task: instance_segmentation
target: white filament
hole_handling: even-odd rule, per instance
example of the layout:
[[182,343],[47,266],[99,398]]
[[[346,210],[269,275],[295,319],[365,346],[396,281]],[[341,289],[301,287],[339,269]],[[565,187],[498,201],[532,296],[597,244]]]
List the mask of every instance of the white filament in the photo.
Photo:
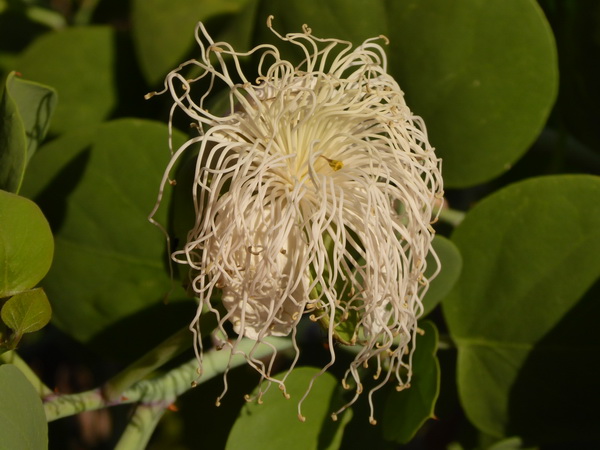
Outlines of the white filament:
[[[175,100],[171,115],[179,108],[193,120],[200,133],[175,152],[163,181],[163,187],[176,160],[191,147],[199,148],[193,190],[196,221],[182,250],[173,254],[174,261],[191,266],[192,286],[201,304],[191,326],[196,336],[195,349],[201,366],[202,348],[199,317],[203,310],[213,311],[219,321],[214,337],[235,355],[239,341],[245,336],[263,345],[265,336],[295,336],[297,323],[306,312],[327,327],[331,359],[321,373],[335,362],[335,339],[343,322],[352,320],[353,332],[346,343],[362,346],[344,376],[344,387],[351,378],[357,389],[353,400],[333,414],[333,418],[354,402],[362,391],[360,367],[375,359],[378,375],[386,368],[382,381],[371,391],[369,401],[372,408],[372,393],[394,376],[399,388],[408,387],[418,317],[422,311],[421,299],[429,284],[424,274],[432,240],[436,201],[443,196],[440,162],[429,144],[423,119],[412,114],[397,83],[386,71],[386,54],[373,38],[354,48],[350,42],[313,37],[306,26],[303,32],[282,36],[272,29],[269,17],[268,27],[283,41],[298,47],[304,54],[304,61],[296,66],[282,58],[277,47],[263,44],[246,53],[236,52],[228,43],[213,41],[202,24],[197,26],[197,41],[201,50],[201,59],[186,62],[167,76],[165,87]],[[225,86],[230,112],[215,116],[205,108],[211,91]],[[253,357],[251,350],[245,358],[269,383],[276,382],[285,393],[285,381],[270,377],[274,357],[266,363]],[[258,78],[245,77],[240,58],[251,55],[258,56]],[[192,65],[201,71],[195,79],[185,79],[182,70]],[[212,298],[216,288],[221,289],[224,312]],[[228,336],[226,323],[230,322],[237,337]],[[194,93],[193,85],[205,85],[201,94]]]

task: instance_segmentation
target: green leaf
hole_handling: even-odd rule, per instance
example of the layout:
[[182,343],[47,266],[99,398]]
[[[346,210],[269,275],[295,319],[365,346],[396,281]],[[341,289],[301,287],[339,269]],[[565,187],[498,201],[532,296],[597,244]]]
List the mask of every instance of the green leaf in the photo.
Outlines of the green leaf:
[[3,94],[0,100],[0,188],[12,192],[17,193],[23,178],[27,162],[45,136],[56,104],[56,94],[54,90],[45,86],[18,78],[13,71],[7,78]]
[[[462,268],[462,259],[458,248],[449,240],[437,234],[434,238],[432,245],[440,261],[441,268],[440,272],[431,282],[423,300],[424,311],[421,317],[425,316],[431,312],[439,302],[443,300],[450,291],[458,279]],[[425,277],[430,277],[437,268],[437,264],[431,252],[427,257],[427,268],[425,272]]]
[[25,169],[27,157],[27,142],[24,125],[19,114],[18,108],[16,104],[5,87],[0,100],[0,188],[14,193],[18,192]]
[[146,79],[150,85],[155,85],[170,71],[183,61],[194,44],[194,28],[199,21],[204,22],[215,16],[237,12],[247,0],[180,0],[176,2],[169,0],[134,0],[132,14],[133,30],[133,37],[140,65]]
[[49,226],[44,216],[36,204],[25,198],[0,190],[0,298],[7,297],[35,286],[47,273],[52,262],[54,247],[52,234]]
[[7,92],[12,98],[18,106],[19,114],[23,122],[27,139],[27,158],[29,160],[43,140],[48,130],[52,116],[57,104],[57,96],[56,92],[53,88],[41,84],[15,77],[13,71],[7,79],[6,86]]
[[0,449],[22,449],[39,450],[48,448],[47,425],[43,406],[41,401],[32,385],[16,367],[10,364],[0,365],[0,415],[0,433],[1,438]]
[[115,57],[114,52],[114,34],[111,27],[70,27],[62,31],[45,34],[28,47],[16,64],[17,70],[27,78],[53,86],[56,90],[60,99],[50,129],[51,133],[55,134],[98,123],[105,119],[116,105],[116,89],[114,82]]
[[[168,129],[166,125],[144,120],[121,119],[72,134],[67,134],[47,145],[32,160],[22,191],[35,197],[48,216],[55,232],[56,254],[54,263],[44,283],[44,288],[53,302],[53,321],[73,337],[86,342],[94,338],[108,342],[119,337],[131,336],[142,323],[123,324],[119,332],[111,327],[151,307],[155,307],[158,316],[141,321],[150,329],[160,326],[159,317],[164,322],[164,312],[159,309],[173,286],[167,268],[167,246],[165,237],[159,229],[148,222],[148,216],[157,198],[160,182],[170,156],[167,145]],[[165,204],[155,218],[165,225],[168,208]],[[174,130],[175,146],[185,138]],[[160,333],[154,332],[143,344],[160,338]],[[168,186],[164,203],[169,201],[170,192]],[[171,333],[164,325],[160,332]]]
[[387,14],[383,0],[330,0],[326,2],[319,0],[291,0],[284,2],[276,0],[267,0],[262,2],[262,6],[258,15],[259,21],[257,28],[259,38],[256,44],[266,41],[277,42],[279,47],[282,47],[281,43],[266,26],[266,19],[268,15],[274,15],[273,28],[282,34],[291,33],[301,33],[303,24],[307,24],[312,29],[312,34],[320,38],[335,38],[348,40],[358,45],[366,39],[388,33]]
[[[590,290],[600,275],[600,178],[589,176],[558,176],[531,179],[508,187],[485,199],[469,212],[452,237],[463,257],[463,271],[457,284],[443,304],[450,333],[458,348],[458,384],[461,401],[468,417],[483,432],[498,437],[515,435],[542,442],[576,436],[583,438],[591,433],[600,418],[595,403],[600,391],[594,380],[600,378],[600,338],[589,331],[595,328],[600,305],[596,298],[600,283]],[[568,386],[563,386],[564,377],[568,378]]]
[[440,376],[440,369],[436,355],[438,339],[438,333],[434,323],[425,321],[418,324],[425,333],[417,337],[416,348],[412,361],[412,368],[413,374],[410,388],[399,392],[394,390],[387,395],[382,423],[383,436],[387,440],[399,443],[406,443],[410,441],[425,422],[434,416],[434,407],[439,394]]
[[286,399],[276,385],[272,386],[262,397],[263,405],[253,402],[244,405],[227,441],[227,449],[243,449],[285,448],[289,450],[322,449],[339,449],[344,427],[351,417],[351,413],[347,412],[339,418],[338,422],[332,422],[330,415],[339,401],[339,383],[331,374],[325,373],[317,378],[308,396],[302,405],[302,413],[306,418],[305,422],[299,422],[297,404],[307,390],[312,379],[319,374],[320,368],[302,367],[293,370],[285,382],[290,399]]
[[6,301],[1,310],[1,317],[4,323],[13,330],[19,336],[25,333],[29,333],[37,331],[47,325],[50,320],[52,313],[51,307],[44,290],[39,288],[16,294]]
[[407,0],[389,3],[390,41],[389,53],[392,72],[405,93],[409,107],[424,118],[431,142],[444,162],[444,179],[447,187],[465,187],[486,181],[506,171],[528,148],[542,129],[556,96],[558,79],[556,49],[551,31],[541,10],[535,0],[465,0],[458,2],[443,0]]

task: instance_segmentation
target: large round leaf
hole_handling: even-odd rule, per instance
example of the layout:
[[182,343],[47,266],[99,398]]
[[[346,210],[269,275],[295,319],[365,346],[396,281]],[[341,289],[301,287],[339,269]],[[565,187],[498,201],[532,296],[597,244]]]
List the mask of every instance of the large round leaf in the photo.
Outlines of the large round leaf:
[[25,198],[0,190],[0,298],[7,297],[35,286],[47,273],[52,262],[54,246],[51,230],[44,216],[36,204]]
[[48,449],[47,424],[42,403],[34,388],[16,366],[10,364],[0,365],[0,415],[0,449],[22,449],[41,450]]
[[498,437],[516,435],[541,442],[576,437],[583,439],[591,433],[600,418],[596,405],[600,392],[597,381],[600,377],[600,340],[595,330],[600,304],[591,292],[582,299],[600,275],[600,178],[588,176],[557,176],[533,179],[510,186],[490,196],[473,209],[454,233],[453,240],[460,249],[464,264],[460,279],[443,305],[450,332],[458,347],[458,384],[460,397],[468,417],[482,431]]
[[70,28],[63,31],[46,34],[37,40],[25,51],[17,62],[15,69],[23,74],[26,78],[47,84],[57,89],[59,100],[50,128],[51,133],[58,133],[101,122],[111,111],[116,103],[116,89],[114,85],[114,33],[110,27],[87,27],[83,28]]
[[424,118],[428,128],[430,140],[444,161],[444,175],[446,186],[463,187],[483,182],[506,171],[526,150],[539,133],[551,109],[556,95],[558,74],[555,45],[551,31],[540,8],[534,0],[407,0],[389,2],[389,16],[390,60],[393,74],[404,91],[410,108]]
[[294,370],[286,380],[286,389],[292,398],[286,399],[275,385],[263,396],[262,404],[252,402],[244,406],[230,434],[227,444],[228,449],[275,449],[284,448],[289,450],[322,449],[338,449],[340,443],[344,427],[351,415],[348,411],[339,418],[339,422],[332,422],[330,415],[339,406],[340,388],[338,381],[329,373],[325,373],[317,378],[308,397],[303,404],[302,413],[306,418],[306,422],[299,422],[297,414],[297,402],[301,399],[312,380],[321,370],[310,367],[302,367]]
[[[48,216],[56,235],[56,252],[55,263],[43,285],[53,302],[54,320],[61,328],[82,341],[87,341],[102,332],[109,332],[108,327],[151,306],[161,304],[172,287],[166,267],[166,241],[164,235],[146,219],[156,200],[159,183],[170,155],[166,146],[168,131],[165,125],[143,120],[123,119],[104,124],[94,129],[66,135],[48,144],[33,158],[23,187],[24,193],[35,197],[44,209],[52,212]],[[156,217],[160,222],[166,223],[166,207],[160,210]],[[130,323],[126,332],[135,333]],[[176,133],[175,140],[182,141],[183,137]]]

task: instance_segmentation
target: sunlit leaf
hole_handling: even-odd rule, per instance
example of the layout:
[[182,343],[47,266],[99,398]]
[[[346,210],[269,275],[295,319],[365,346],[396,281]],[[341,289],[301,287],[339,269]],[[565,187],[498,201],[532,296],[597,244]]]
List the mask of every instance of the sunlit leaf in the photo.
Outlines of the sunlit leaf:
[[43,406],[41,401],[32,385],[25,377],[18,368],[10,364],[0,365],[0,449],[21,449],[40,450],[48,448],[47,425]]
[[291,397],[287,400],[276,386],[272,386],[262,398],[262,404],[251,402],[244,406],[230,434],[227,444],[227,449],[246,449],[285,448],[290,450],[321,449],[339,449],[344,427],[351,417],[350,412],[345,413],[334,423],[330,416],[339,402],[339,383],[330,373],[325,373],[317,378],[308,396],[302,405],[302,413],[307,419],[302,423],[298,418],[297,404],[307,390],[312,379],[319,374],[320,368],[302,367],[294,370],[286,380],[286,388]]
[[14,294],[34,287],[47,273],[52,262],[54,246],[51,230],[44,216],[36,204],[25,198],[0,190],[0,298],[10,296]]
[[[458,386],[462,403],[468,417],[479,429],[492,436],[519,436],[540,442],[564,439],[574,436],[583,439],[591,433],[600,418],[595,401],[600,395],[598,384],[593,381],[600,378],[600,338],[593,332],[600,309],[597,297],[600,284],[594,285],[600,275],[600,178],[588,176],[558,176],[532,179],[508,187],[490,196],[475,207],[451,237],[462,253],[464,263],[461,277],[443,305],[450,332],[458,347]],[[569,382],[563,386],[565,376]]]

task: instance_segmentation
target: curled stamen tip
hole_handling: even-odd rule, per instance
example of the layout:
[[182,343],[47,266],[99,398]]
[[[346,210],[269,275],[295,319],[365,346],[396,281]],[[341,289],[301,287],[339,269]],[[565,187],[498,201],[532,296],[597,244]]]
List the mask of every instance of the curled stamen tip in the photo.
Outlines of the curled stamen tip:
[[216,407],[219,407],[221,405],[220,398],[217,398],[215,403]]
[[369,420],[370,424],[374,426],[375,425],[377,424],[377,420],[372,417],[370,417]]
[[151,98],[156,95],[157,95],[157,92],[155,91],[148,93],[144,95],[144,99],[147,100]]
[[249,394],[245,394],[247,395],[244,395],[244,400],[247,402],[251,402],[251,400],[252,400],[250,395]]
[[384,35],[379,35],[379,38],[383,40],[385,44],[385,45],[389,45],[390,43],[390,41],[388,37]]
[[417,328],[416,331],[416,333],[422,336],[425,335],[425,330],[421,329],[422,328]]
[[257,401],[257,404],[262,405],[263,403],[262,397],[261,399],[260,397]]
[[271,28],[272,26],[272,22],[274,18],[274,15],[269,15],[267,18],[267,23],[266,21],[267,27]]
[[288,400],[292,397],[291,396],[289,393],[285,392],[283,393],[285,394],[283,394],[286,399]]
[[336,413],[332,413],[331,415],[331,419],[335,422],[338,420],[338,417]]
[[298,417],[298,418],[301,422],[305,422],[306,421],[306,417],[305,417],[301,414],[299,412]]
[[303,32],[307,34],[311,34],[312,33],[312,29],[310,27],[309,28],[307,24],[303,24],[302,26]]

